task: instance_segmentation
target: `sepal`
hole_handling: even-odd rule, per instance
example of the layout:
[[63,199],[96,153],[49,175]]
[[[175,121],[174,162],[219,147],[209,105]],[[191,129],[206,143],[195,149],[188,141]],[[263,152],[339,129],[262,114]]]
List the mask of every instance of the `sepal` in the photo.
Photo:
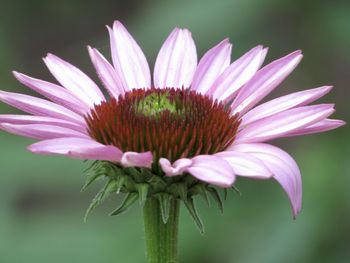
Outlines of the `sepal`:
[[169,218],[170,212],[170,206],[173,196],[167,193],[159,193],[154,196],[157,198],[161,212],[162,218],[163,223],[166,224]]
[[132,192],[128,194],[127,195],[122,203],[120,207],[113,211],[110,215],[112,216],[120,214],[126,212],[138,199],[139,198],[138,193]]
[[223,202],[217,190],[213,187],[209,187],[211,186],[207,187],[208,190],[214,200],[217,204],[222,214],[224,213],[224,207]]
[[205,231],[204,230],[204,226],[200,217],[198,213],[194,203],[193,198],[192,199],[191,197],[184,201],[184,202],[187,209],[190,215],[194,221],[194,222],[198,229],[201,234],[203,235]]
[[[123,213],[138,201],[143,206],[148,198],[156,198],[159,204],[162,220],[165,225],[168,221],[170,211],[169,207],[172,200],[179,200],[183,202],[189,212],[201,234],[204,234],[204,227],[197,210],[194,201],[195,195],[200,195],[208,206],[210,206],[209,195],[215,200],[222,214],[224,209],[223,202],[227,197],[227,189],[223,189],[223,197],[221,197],[217,189],[209,184],[200,181],[189,174],[185,174],[174,177],[166,177],[163,172],[159,174],[154,170],[137,167],[122,167],[116,164],[104,161],[94,161],[88,170],[87,178],[82,190],[84,190],[95,181],[100,178],[107,178],[108,182],[97,194],[92,201],[86,212],[84,219],[85,221],[90,212],[94,209],[110,196],[115,193],[117,194],[121,193],[126,194],[124,201],[111,215],[117,215]],[[238,191],[233,185],[232,189]]]

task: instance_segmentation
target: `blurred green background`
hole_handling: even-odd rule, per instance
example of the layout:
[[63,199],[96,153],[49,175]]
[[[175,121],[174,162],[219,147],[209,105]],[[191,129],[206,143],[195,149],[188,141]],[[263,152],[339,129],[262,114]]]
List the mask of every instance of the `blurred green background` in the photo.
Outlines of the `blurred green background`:
[[[189,1],[133,0],[125,1],[91,0],[67,1],[60,0],[42,1],[0,0],[0,76],[1,90],[32,93],[12,78],[11,70],[15,70],[44,79],[53,80],[40,59],[48,52],[56,54],[78,66],[96,79],[85,47],[89,44],[96,47],[109,57],[108,37],[105,26],[117,19],[122,21],[138,41],[152,65],[163,41],[174,26],[187,27],[192,31],[200,55],[225,37],[229,37],[234,44],[233,59],[259,43],[271,48],[266,61],[275,59],[297,49],[302,49],[305,55],[303,62],[280,88],[273,92],[270,98],[291,92],[328,84],[334,85],[335,89],[322,101],[337,102],[337,111],[335,117],[350,121],[349,97],[350,93],[350,1],[265,0]],[[180,262],[189,263],[232,263],[277,263],[350,262],[350,128],[348,124],[341,129],[323,134],[281,140],[274,142],[292,154],[300,166],[303,176],[303,209],[296,221],[292,219],[287,197],[275,181],[238,180],[237,185],[243,196],[231,193],[225,204],[226,211],[223,217],[216,208],[209,208],[199,199],[199,209],[206,227],[206,235],[200,236],[185,209],[182,210],[180,228]],[[89,202],[100,185],[96,185],[84,193],[78,192],[84,180],[83,171],[86,166],[82,161],[58,157],[46,157],[33,155],[24,148],[33,141],[0,132],[0,263],[125,262],[144,262],[144,242],[141,209],[136,206],[130,212],[119,217],[106,216],[120,201],[117,196],[96,210],[85,225],[82,219]],[[0,103],[0,113],[16,112],[12,108]]]

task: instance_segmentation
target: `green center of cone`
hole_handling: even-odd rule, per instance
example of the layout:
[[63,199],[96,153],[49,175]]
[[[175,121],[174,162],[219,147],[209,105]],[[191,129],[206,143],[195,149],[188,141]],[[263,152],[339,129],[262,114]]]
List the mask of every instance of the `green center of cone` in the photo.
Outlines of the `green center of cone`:
[[142,99],[137,102],[136,108],[136,112],[140,114],[142,114],[148,117],[155,117],[159,115],[161,113],[165,111],[169,111],[171,113],[176,113],[177,109],[175,101],[170,99],[169,97],[169,93],[168,92],[162,93],[156,92],[158,93],[152,93],[148,95]]

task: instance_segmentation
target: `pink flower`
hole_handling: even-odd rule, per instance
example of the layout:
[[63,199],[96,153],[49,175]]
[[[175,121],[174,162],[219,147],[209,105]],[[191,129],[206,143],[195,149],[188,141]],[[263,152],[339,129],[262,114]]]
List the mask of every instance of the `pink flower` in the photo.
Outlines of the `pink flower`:
[[14,134],[41,140],[27,147],[31,152],[42,154],[59,154],[81,159],[107,160],[125,167],[131,166],[152,168],[157,167],[170,177],[188,173],[198,180],[225,188],[233,185],[237,176],[259,179],[273,178],[279,182],[289,197],[294,216],[300,211],[302,194],[300,170],[291,156],[282,150],[265,142],[278,138],[329,131],[345,124],[342,120],[327,119],[334,111],[334,104],[307,105],[328,93],[332,87],[326,86],[294,93],[258,105],[260,101],[280,84],[294,69],[302,58],[301,51],[296,51],[261,68],[268,49],[261,46],[253,48],[234,62],[230,62],[232,45],[225,39],[205,53],[198,63],[195,45],[190,32],[186,29],[175,28],[163,44],[157,56],[152,79],[148,63],[140,47],[120,22],[116,21],[109,31],[113,65],[109,63],[97,49],[89,47],[89,53],[93,64],[102,83],[108,91],[110,99],[106,98],[97,85],[77,67],[49,53],[43,60],[60,85],[51,83],[14,72],[15,77],[23,84],[47,98],[48,100],[21,94],[0,91],[0,100],[29,114],[25,115],[0,115],[0,128]]

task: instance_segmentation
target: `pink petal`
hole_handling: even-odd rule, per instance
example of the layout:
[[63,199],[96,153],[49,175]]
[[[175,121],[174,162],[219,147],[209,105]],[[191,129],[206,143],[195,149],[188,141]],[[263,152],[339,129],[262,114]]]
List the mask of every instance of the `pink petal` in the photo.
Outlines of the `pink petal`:
[[100,104],[101,101],[105,101],[104,96],[96,84],[85,74],[80,70],[71,64],[67,62],[52,54],[48,54],[43,60],[53,75],[62,85],[83,102],[90,107],[92,107],[96,104]]
[[232,186],[234,182],[236,177],[233,170],[229,164],[224,160],[222,158],[211,155],[200,155],[192,158],[192,162],[191,166],[186,169],[187,172],[198,179],[205,182],[222,187],[227,188]]
[[123,154],[117,147],[109,145],[104,145],[92,140],[92,139],[75,138],[63,138],[46,140],[33,144],[28,147],[28,150],[34,153],[45,155],[52,155],[56,154],[69,156],[73,158],[81,159],[98,160],[103,160],[115,162],[120,162]]
[[169,160],[165,158],[160,158],[159,163],[162,169],[168,177],[169,176],[174,176],[183,174],[190,165],[191,167],[192,161],[191,159],[184,158],[176,160],[172,165]]
[[88,138],[88,135],[79,132],[74,130],[62,127],[50,125],[42,124],[34,124],[20,125],[5,123],[0,123],[0,129],[1,129],[13,134],[31,138],[42,140],[57,138],[68,137],[79,137]]
[[96,49],[89,46],[88,45],[88,49],[92,63],[93,63],[98,75],[100,79],[111,96],[117,99],[119,95],[123,95],[125,91],[124,91],[122,82],[121,80],[116,73],[115,69],[112,66],[100,52]]
[[283,96],[267,102],[256,107],[251,110],[245,114],[242,118],[241,126],[244,126],[257,120],[267,117],[294,107],[306,105],[322,97],[329,92],[332,88],[332,86],[324,86],[318,88],[297,92]]
[[231,64],[217,79],[213,84],[208,92],[211,95],[215,98],[219,100],[225,100],[233,97],[243,85],[253,77],[262,64],[265,58],[268,49],[265,49],[261,46],[257,46],[242,56]]
[[20,73],[13,71],[14,75],[19,82],[46,97],[52,101],[69,109],[81,115],[84,115],[90,111],[89,107],[88,107],[81,101],[70,92],[62,87],[52,83],[30,77]]
[[26,95],[23,94],[0,91],[0,100],[8,104],[25,112],[35,115],[51,117],[66,120],[86,126],[84,119],[79,115],[69,110],[64,107],[46,100]]
[[39,116],[25,115],[0,115],[0,123],[7,123],[20,125],[33,124],[43,124],[57,126],[67,128],[78,131],[81,133],[87,134],[87,132],[86,127],[72,122],[60,119],[48,117]]
[[236,177],[234,172],[230,164],[223,159],[223,158],[211,155],[200,155],[191,159],[183,158],[176,161],[171,165],[168,159],[162,158],[160,159],[159,163],[166,176],[173,176],[180,175],[187,172],[196,178],[207,183],[215,185],[222,187],[227,188],[232,186],[234,182]]
[[133,152],[125,152],[122,157],[121,160],[121,164],[125,167],[142,167],[151,168],[152,163],[153,161],[153,157],[151,152],[145,152],[141,153]]
[[191,84],[197,65],[197,59],[196,48],[190,32],[186,29],[181,29],[175,28],[171,33],[164,43],[159,52],[155,63],[154,74],[154,86],[157,88],[173,87],[178,88],[188,88]]
[[109,32],[110,37],[111,51],[114,67],[118,77],[120,78],[124,90],[128,91],[135,88],[147,88],[151,86],[151,77],[149,67],[146,59],[144,54],[139,46],[127,30],[119,21],[115,21],[113,25],[113,29],[107,27]]
[[267,179],[273,176],[272,174],[262,161],[250,154],[236,151],[223,151],[214,155],[221,158],[230,164],[236,175],[260,179]]
[[294,69],[298,64],[302,58],[301,51],[296,51],[284,57],[274,61],[261,69],[255,75],[252,79],[241,88],[237,95],[237,96],[231,106],[232,110],[233,110],[232,114],[240,113],[241,116],[246,112],[253,107],[259,102],[282,82]]
[[200,60],[196,71],[193,78],[191,89],[203,94],[206,93],[217,78],[230,64],[232,45],[227,38],[205,53],[201,60]]
[[302,193],[302,188],[301,175],[298,166],[294,160],[289,154],[278,148],[274,146],[260,143],[261,144],[241,144],[230,147],[230,150],[238,151],[251,154],[262,161],[268,168],[273,174],[274,179],[276,179],[288,195],[292,208],[293,215],[294,217],[299,213],[301,209]]
[[234,143],[237,144],[241,143],[254,142],[261,142],[274,139],[280,137],[286,136],[303,128],[313,124],[328,117],[335,111],[333,104],[322,104],[318,105],[306,106],[290,109],[276,114],[257,121],[243,128],[237,135]]
[[331,119],[325,119],[306,127],[299,129],[298,130],[287,135],[288,136],[294,136],[311,134],[323,132],[335,129],[342,126],[346,124],[347,123],[341,120]]

